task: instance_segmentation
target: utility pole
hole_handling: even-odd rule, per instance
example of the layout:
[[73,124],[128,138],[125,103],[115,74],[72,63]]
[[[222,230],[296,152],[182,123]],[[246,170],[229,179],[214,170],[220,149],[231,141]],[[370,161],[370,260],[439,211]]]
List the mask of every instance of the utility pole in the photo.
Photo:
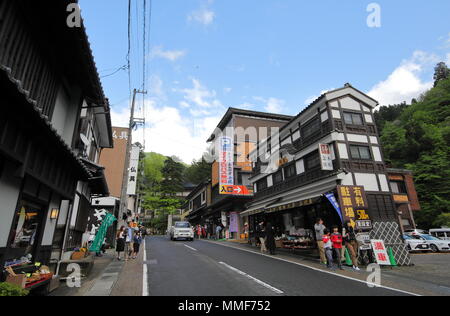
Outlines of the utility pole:
[[118,219],[119,227],[126,224],[124,219],[123,221],[123,214],[127,212],[128,208],[128,196],[127,192],[129,175],[129,169],[131,153],[132,143],[132,132],[137,122],[134,117],[136,96],[138,94],[147,94],[147,92],[135,89],[133,91],[133,97],[132,101],[130,118],[127,143],[125,161],[125,166],[123,176],[122,185],[122,189],[120,201],[120,210],[119,214],[120,218]]

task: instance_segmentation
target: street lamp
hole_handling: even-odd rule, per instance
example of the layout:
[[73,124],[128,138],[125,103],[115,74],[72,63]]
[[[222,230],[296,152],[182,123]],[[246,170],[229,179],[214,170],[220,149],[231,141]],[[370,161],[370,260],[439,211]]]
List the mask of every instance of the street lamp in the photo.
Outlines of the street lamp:
[[55,208],[54,207],[51,211],[50,218],[52,220],[56,220],[58,217],[59,213],[59,209]]

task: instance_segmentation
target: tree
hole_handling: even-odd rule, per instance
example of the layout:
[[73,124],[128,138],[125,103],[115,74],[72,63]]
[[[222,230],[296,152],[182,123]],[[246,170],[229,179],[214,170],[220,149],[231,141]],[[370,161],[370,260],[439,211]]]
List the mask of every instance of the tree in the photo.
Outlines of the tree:
[[[397,120],[400,116],[405,108],[409,106],[405,103],[401,103],[403,104],[385,106],[381,106],[379,109],[374,112],[375,121],[379,132],[381,137],[381,135],[386,122],[393,122]],[[417,103],[416,99],[414,101]]]
[[439,81],[447,79],[450,77],[450,70],[444,62],[439,62],[435,68],[434,81],[435,79],[434,86],[435,87],[436,87]]
[[176,193],[183,191],[184,175],[185,167],[182,163],[177,162],[172,158],[167,158],[162,169],[163,179],[161,182],[161,192],[163,196],[176,196]]
[[191,165],[187,169],[186,167],[185,176],[186,181],[188,181],[194,184],[199,184],[208,180],[211,178],[211,168],[212,168],[211,164],[206,162],[204,159],[197,160],[199,161],[194,160]]
[[[442,77],[435,87],[422,95],[412,104],[403,108],[399,115],[394,115],[388,118],[381,116],[384,119],[381,140],[386,161],[394,167],[411,169],[413,172],[422,210],[416,213],[416,221],[420,228],[427,229],[442,225],[448,217],[450,210],[450,87],[450,77],[446,78]],[[380,119],[380,115],[375,118]]]

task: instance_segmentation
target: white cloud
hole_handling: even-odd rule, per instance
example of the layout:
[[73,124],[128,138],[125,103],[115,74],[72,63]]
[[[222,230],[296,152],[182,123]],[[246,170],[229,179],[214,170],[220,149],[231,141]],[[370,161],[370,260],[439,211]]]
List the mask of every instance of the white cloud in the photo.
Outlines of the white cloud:
[[265,111],[272,113],[276,113],[279,114],[283,112],[285,101],[280,99],[274,98],[272,97],[267,99],[260,97],[254,97],[254,100],[264,103],[265,103],[265,108],[264,106]]
[[112,109],[111,110],[111,114],[112,126],[117,127],[127,127],[129,126],[130,118],[130,111],[129,107],[125,106],[118,110]]
[[229,94],[232,90],[232,88],[226,87],[223,89],[224,93],[225,94]]
[[186,55],[186,51],[182,50],[164,50],[162,46],[156,46],[158,47],[154,47],[150,53],[150,58],[162,58],[173,62],[185,56]]
[[304,105],[309,105],[322,95],[325,93],[327,93],[327,92],[335,89],[334,88],[330,89],[322,90],[319,95],[317,95],[311,96],[304,101]]
[[174,91],[182,92],[184,95],[185,102],[191,103],[203,108],[219,107],[220,108],[224,106],[222,104],[216,97],[217,94],[215,90],[209,90],[201,84],[199,80],[195,78],[192,78],[193,88],[179,89],[175,89]]
[[193,22],[191,21],[197,22],[206,26],[211,24],[213,23],[216,16],[215,12],[211,9],[206,7],[204,7],[190,13],[188,16],[188,22]]
[[435,55],[420,51],[416,51],[410,59],[402,61],[401,65],[394,70],[388,77],[388,78],[376,84],[368,93],[368,95],[377,100],[382,105],[398,104],[405,101],[410,102],[413,98],[417,98],[420,94],[430,89],[433,85],[433,81],[424,81],[420,76],[427,70],[432,70],[434,65],[439,61],[439,57]]

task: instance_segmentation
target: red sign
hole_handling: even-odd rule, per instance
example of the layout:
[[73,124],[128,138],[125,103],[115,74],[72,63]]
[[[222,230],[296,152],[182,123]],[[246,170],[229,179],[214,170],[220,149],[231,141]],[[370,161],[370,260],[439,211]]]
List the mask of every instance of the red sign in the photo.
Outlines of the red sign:
[[246,186],[240,185],[221,185],[220,188],[220,194],[225,195],[238,195],[249,196],[253,194]]

